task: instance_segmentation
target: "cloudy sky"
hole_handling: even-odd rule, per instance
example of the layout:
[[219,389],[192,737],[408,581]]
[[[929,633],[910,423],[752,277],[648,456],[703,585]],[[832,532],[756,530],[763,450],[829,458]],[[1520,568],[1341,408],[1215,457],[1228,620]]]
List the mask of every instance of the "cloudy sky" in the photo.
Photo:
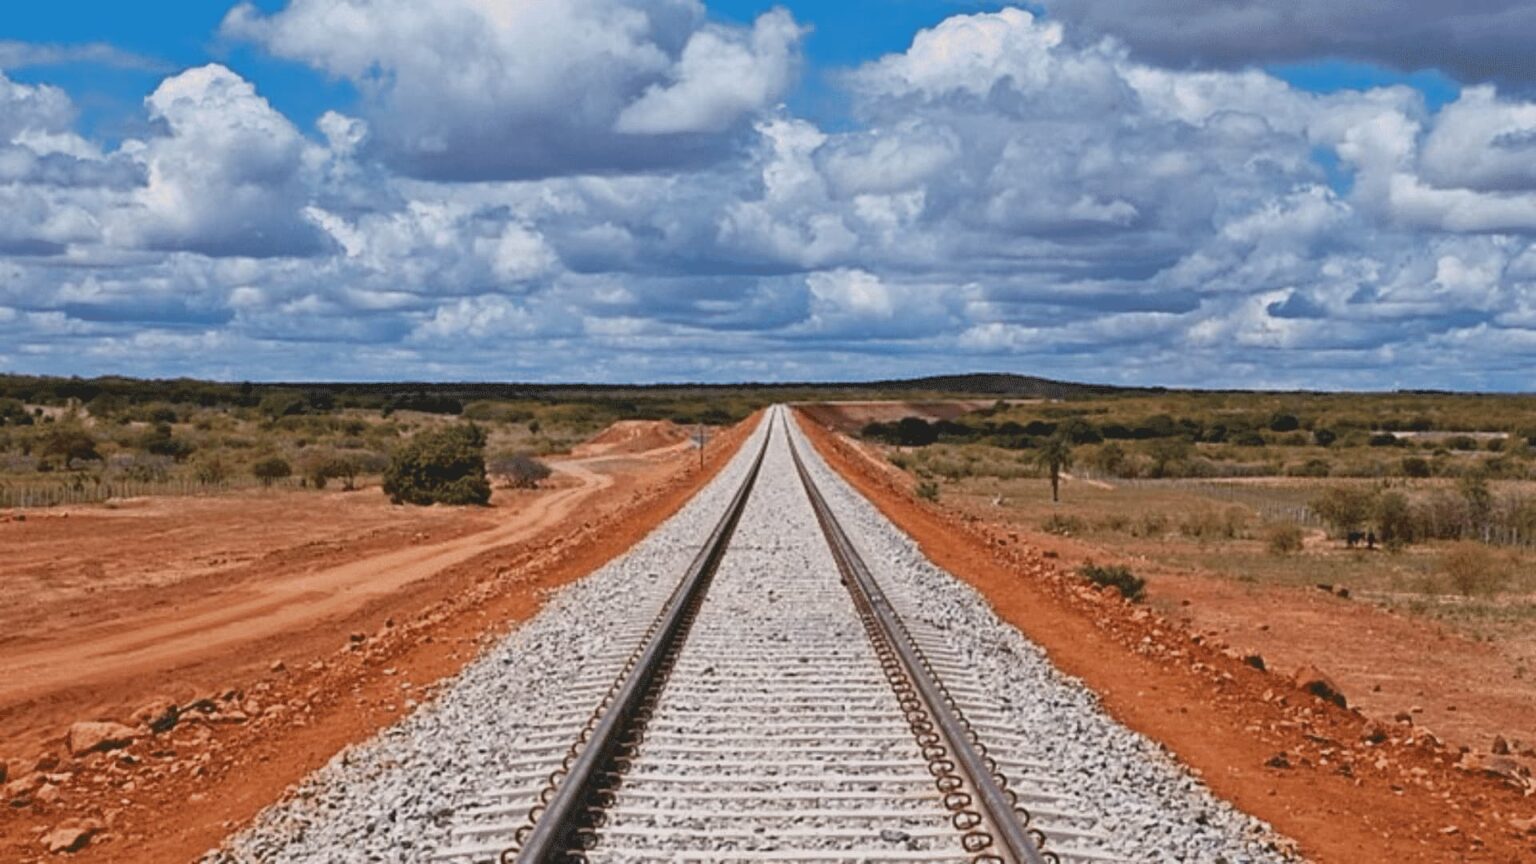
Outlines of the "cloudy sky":
[[0,371],[70,374],[190,375],[231,379],[760,380],[853,379],[986,369],[1113,383],[1250,387],[1531,389],[1536,333],[1536,7],[1525,0],[1049,0],[1018,6],[960,0],[714,0],[165,0],[148,7],[114,0],[10,4],[0,18]]

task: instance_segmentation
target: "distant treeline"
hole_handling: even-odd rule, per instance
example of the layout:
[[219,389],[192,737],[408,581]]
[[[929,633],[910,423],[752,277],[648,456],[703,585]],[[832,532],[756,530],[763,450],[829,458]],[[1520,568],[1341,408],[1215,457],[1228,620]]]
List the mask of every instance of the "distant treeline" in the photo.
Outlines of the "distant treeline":
[[133,404],[161,402],[212,407],[255,407],[271,392],[303,394],[316,408],[362,408],[378,410],[388,407],[453,414],[468,403],[484,400],[548,401],[589,400],[670,400],[715,395],[756,395],[772,401],[938,396],[942,397],[989,396],[1048,398],[1151,391],[1132,391],[1005,374],[938,376],[927,378],[848,383],[831,382],[703,384],[669,383],[640,385],[499,383],[491,382],[404,382],[232,383],[187,379],[142,379],[114,376],[92,378],[0,375],[0,396],[34,404],[63,405],[75,400],[83,404],[104,396]]

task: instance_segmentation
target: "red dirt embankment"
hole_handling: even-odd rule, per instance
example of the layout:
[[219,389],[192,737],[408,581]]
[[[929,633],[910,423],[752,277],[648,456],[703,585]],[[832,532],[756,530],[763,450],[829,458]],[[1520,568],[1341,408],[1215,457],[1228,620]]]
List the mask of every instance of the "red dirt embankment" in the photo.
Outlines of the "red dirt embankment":
[[690,438],[690,432],[669,421],[616,421],[601,433],[572,449],[572,455],[579,457],[630,455],[683,446]]
[[1367,862],[1528,862],[1536,859],[1536,801],[1490,771],[1456,767],[1462,756],[1409,723],[1379,724],[1298,688],[1290,678],[1245,664],[1243,653],[1067,575],[1041,551],[1007,529],[913,498],[904,479],[834,432],[810,421],[802,424],[825,459],[917,542],[932,561],[982,591],[998,613],[1046,650],[1058,668],[1085,681],[1119,721],[1166,746],[1219,795],[1299,841],[1301,851],[1314,861],[1348,864]]
[[[290,494],[244,502],[154,501],[161,521],[124,522],[145,535],[136,545],[112,532],[113,510],[0,524],[6,549],[25,549],[33,568],[47,551],[91,561],[112,589],[92,594],[88,580],[52,580],[33,570],[33,610],[54,610],[42,620],[16,619],[21,634],[0,643],[0,758],[9,774],[0,808],[0,862],[48,860],[44,843],[61,824],[90,837],[71,861],[171,863],[196,859],[340,750],[399,718],[517,622],[537,612],[549,590],[586,575],[629,548],[676,511],[725,464],[758,420],[754,417],[714,438],[701,471],[696,454],[673,446],[638,458],[564,460],[556,469],[569,477],[543,491],[499,494],[494,508],[390,511],[361,497],[382,498],[376,490],[343,496]],[[71,722],[100,720],[128,724],[134,743],[102,752],[73,753],[63,734]],[[216,540],[233,527],[294,544],[272,554],[238,536]],[[172,560],[185,571],[175,578],[155,577],[154,560]],[[177,710],[179,722],[158,734],[148,727]],[[189,530],[178,517],[190,511],[209,518]],[[166,555],[165,543],[190,544],[191,553]],[[54,597],[45,588],[68,582]]]

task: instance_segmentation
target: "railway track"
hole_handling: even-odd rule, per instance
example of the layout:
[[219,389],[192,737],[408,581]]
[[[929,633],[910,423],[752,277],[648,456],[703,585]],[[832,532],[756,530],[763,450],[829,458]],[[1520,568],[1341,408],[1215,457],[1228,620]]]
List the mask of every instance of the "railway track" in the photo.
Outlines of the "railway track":
[[563,694],[565,707],[539,720],[483,804],[457,813],[449,845],[435,857],[444,862],[666,861],[957,862],[1024,864],[1110,861],[1094,819],[1076,807],[1066,772],[1029,759],[1029,730],[1015,728],[964,655],[910,609],[902,592],[873,573],[821,493],[787,409],[774,408],[748,472],[718,523],[670,594],[639,607],[611,644],[626,646],[595,655]]

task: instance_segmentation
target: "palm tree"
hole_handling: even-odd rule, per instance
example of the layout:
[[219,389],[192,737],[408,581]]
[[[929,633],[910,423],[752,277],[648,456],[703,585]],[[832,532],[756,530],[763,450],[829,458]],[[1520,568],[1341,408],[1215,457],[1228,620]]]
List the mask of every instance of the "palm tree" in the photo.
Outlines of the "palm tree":
[[1053,502],[1059,502],[1059,486],[1061,473],[1072,466],[1072,445],[1068,437],[1058,434],[1046,440],[1034,453],[1033,460],[1040,469],[1048,472],[1050,477]]

